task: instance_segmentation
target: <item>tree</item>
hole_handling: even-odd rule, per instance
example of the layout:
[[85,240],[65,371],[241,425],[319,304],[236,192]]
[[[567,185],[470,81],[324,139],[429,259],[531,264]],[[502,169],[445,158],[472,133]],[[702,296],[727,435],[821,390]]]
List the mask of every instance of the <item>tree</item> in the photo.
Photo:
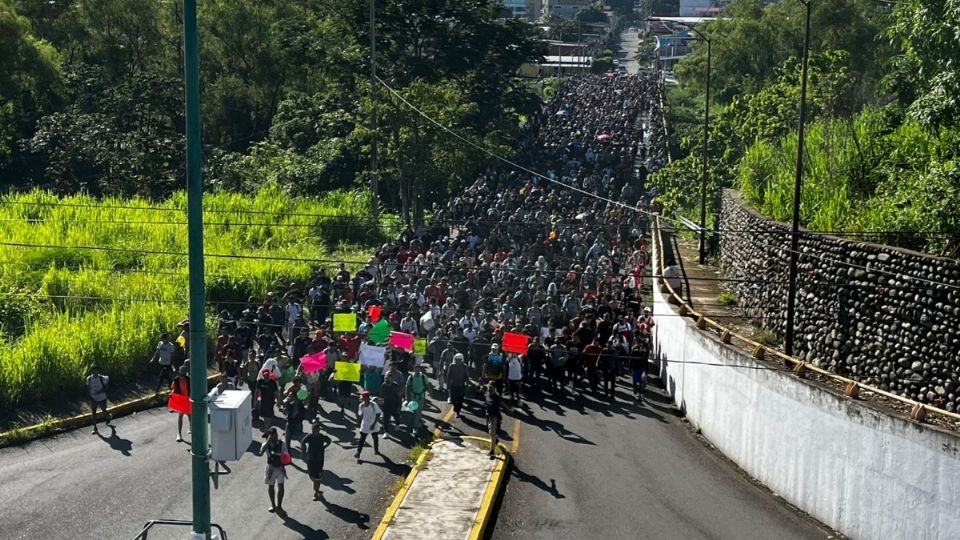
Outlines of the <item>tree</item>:
[[28,19],[17,14],[7,0],[0,0],[0,48],[3,52],[0,56],[0,158],[8,158],[14,154],[19,139],[29,136],[38,117],[58,103],[59,73],[57,66],[59,59],[57,51],[34,34]]
[[887,34],[891,39],[905,54],[895,60],[895,68],[913,89],[912,99],[907,103],[910,115],[925,125],[956,125],[960,120],[960,33],[960,0],[905,0],[897,4],[893,23]]

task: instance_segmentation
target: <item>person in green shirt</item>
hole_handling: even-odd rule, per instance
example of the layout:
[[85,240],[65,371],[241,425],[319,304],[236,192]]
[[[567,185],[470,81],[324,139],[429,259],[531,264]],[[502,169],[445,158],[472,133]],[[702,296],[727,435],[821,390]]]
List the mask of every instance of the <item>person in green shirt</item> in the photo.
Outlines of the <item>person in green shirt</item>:
[[370,393],[373,397],[379,396],[383,380],[382,369],[374,366],[366,366],[363,373],[363,388]]
[[413,417],[412,434],[416,436],[422,424],[422,410],[425,404],[429,383],[421,364],[416,364],[414,371],[407,379],[406,384],[406,395],[408,402],[416,402],[417,407],[410,407]]

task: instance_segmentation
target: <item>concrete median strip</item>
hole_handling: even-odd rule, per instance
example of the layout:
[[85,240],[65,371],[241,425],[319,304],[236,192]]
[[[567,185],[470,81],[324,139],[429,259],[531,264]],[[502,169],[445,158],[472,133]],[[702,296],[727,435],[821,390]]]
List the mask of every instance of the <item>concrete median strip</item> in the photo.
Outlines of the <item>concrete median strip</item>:
[[[26,442],[56,433],[90,424],[91,416],[88,412],[74,416],[61,418],[39,424],[12,429],[8,431],[0,433],[0,448]],[[152,394],[110,406],[107,411],[115,418],[154,407],[166,403],[166,399],[169,394],[169,389],[158,394]],[[208,376],[208,384],[214,384],[219,378],[218,374]]]
[[465,436],[457,439],[435,441],[420,457],[403,484],[373,535],[373,540],[420,540],[425,537],[434,540],[473,540],[483,538],[491,519],[496,498],[502,488],[510,454],[500,444],[495,460],[488,457],[489,439]]

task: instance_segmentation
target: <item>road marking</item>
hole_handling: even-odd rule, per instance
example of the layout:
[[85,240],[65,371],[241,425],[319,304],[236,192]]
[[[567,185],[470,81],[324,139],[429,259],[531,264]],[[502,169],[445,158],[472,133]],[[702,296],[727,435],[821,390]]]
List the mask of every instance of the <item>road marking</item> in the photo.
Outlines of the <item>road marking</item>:
[[442,429],[444,425],[449,424],[454,415],[454,411],[452,407],[447,410],[447,411],[440,422],[435,429],[433,433],[434,439],[439,438],[442,433]]
[[511,446],[511,454],[515,454],[518,452],[520,444],[520,439],[521,421],[519,418],[515,418],[513,433],[513,438]]

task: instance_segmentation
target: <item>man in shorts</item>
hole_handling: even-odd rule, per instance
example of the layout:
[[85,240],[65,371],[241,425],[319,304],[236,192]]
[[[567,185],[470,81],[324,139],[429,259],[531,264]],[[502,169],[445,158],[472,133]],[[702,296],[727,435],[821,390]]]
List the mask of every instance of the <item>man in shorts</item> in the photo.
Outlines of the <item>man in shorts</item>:
[[279,438],[277,428],[271,426],[266,433],[267,440],[262,444],[260,453],[268,455],[264,474],[265,482],[268,486],[268,495],[272,505],[267,511],[283,516],[287,515],[282,506],[284,494],[284,483],[286,476],[285,468],[283,462],[283,454],[287,453],[287,448],[284,442]]
[[91,366],[91,373],[86,380],[86,385],[89,393],[93,426],[92,434],[98,434],[97,421],[97,411],[101,410],[105,416],[106,420],[105,425],[111,426],[112,417],[107,411],[108,402],[106,392],[109,381],[109,377],[101,375],[97,366]]
[[332,442],[331,438],[321,432],[321,426],[318,420],[312,424],[312,432],[304,437],[302,440],[304,460],[306,461],[308,474],[313,483],[314,491],[314,501],[319,501],[321,498],[321,484],[324,466],[325,450]]

